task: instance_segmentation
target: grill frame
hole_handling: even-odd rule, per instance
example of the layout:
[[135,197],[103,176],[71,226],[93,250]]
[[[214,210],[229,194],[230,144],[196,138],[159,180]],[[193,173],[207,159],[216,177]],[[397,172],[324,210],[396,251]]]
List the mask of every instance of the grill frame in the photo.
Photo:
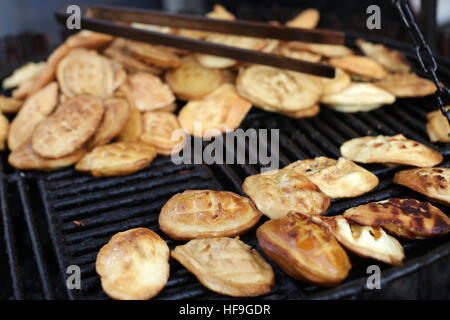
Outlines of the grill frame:
[[[73,173],[73,169],[63,169],[54,173],[24,172],[10,168],[6,161],[6,155],[4,151],[0,163],[0,197],[4,239],[10,272],[11,290],[13,298],[22,299],[26,296],[23,287],[23,275],[21,271],[13,225],[14,216],[11,212],[15,204],[10,198],[11,189],[17,189],[21,207],[24,216],[40,284],[43,298],[50,299],[59,296],[70,299],[82,299],[87,297],[77,290],[66,289],[63,294],[58,293],[56,282],[66,283],[66,267],[74,261],[65,247],[67,241],[61,235],[64,230],[75,231],[77,227],[68,227],[66,222],[64,226],[59,219],[69,219],[72,213],[66,207],[77,203],[78,198],[67,201],[52,202],[49,192],[49,184],[58,184],[59,179],[66,179]],[[411,115],[401,108],[397,110],[393,105],[364,114],[351,115],[337,113],[323,107],[318,118],[293,120],[254,109],[244,120],[242,128],[261,128],[275,126],[282,128],[280,138],[280,166],[286,165],[291,159],[322,155],[322,150],[328,150],[326,156],[337,157],[339,143],[343,142],[344,136],[358,136],[362,134],[395,134],[400,130],[408,136],[428,145],[432,145],[424,137],[423,123],[416,118],[424,119],[427,110],[411,109]],[[272,294],[261,298],[266,299],[328,299],[353,298],[366,295],[367,291],[364,287],[366,277],[348,280],[334,289],[325,289],[315,292],[313,286],[299,283],[291,279],[276,267],[276,280],[284,285]],[[402,267],[382,267],[382,288],[388,287],[390,283],[417,273],[425,268],[441,263],[450,256],[450,246],[449,235],[439,239],[427,240],[418,247],[432,247],[432,251],[406,261]],[[229,190],[242,194],[240,187],[245,176],[259,172],[257,163],[256,165],[199,165],[202,169],[190,169],[197,174],[204,172],[208,184],[219,190]],[[369,165],[370,170],[380,176],[380,185],[375,192],[355,199],[334,201],[327,214],[337,214],[347,207],[394,196],[404,196],[411,195],[420,200],[425,199],[417,194],[399,186],[390,186],[389,179],[398,168],[387,168],[380,165]],[[170,267],[181,275],[171,279],[171,287],[161,293],[157,298],[188,298],[229,299],[204,290],[192,275],[172,260]],[[346,33],[350,39],[348,45],[354,48],[354,40],[359,36],[405,52],[411,62],[416,61],[414,51],[408,51],[405,45],[386,39],[350,33]],[[43,251],[42,238],[50,238],[59,271],[58,280],[50,279],[49,262]],[[159,159],[145,170],[121,179],[132,182],[136,176],[151,177],[157,165],[166,163],[171,159]],[[438,61],[442,64],[440,71],[446,81],[450,83],[450,60],[438,57]],[[108,184],[112,185],[114,178],[96,180],[81,174],[75,174],[80,181],[94,181],[94,185]],[[450,144],[439,144],[439,150],[445,157],[445,166],[450,166]],[[423,103],[433,105],[432,99],[407,99],[397,102],[402,105]],[[259,248],[254,238],[255,228],[247,234],[242,236],[243,240]],[[124,195],[139,187],[139,184],[125,184]],[[49,235],[44,234],[36,222],[43,218]],[[87,279],[87,285],[98,286],[98,277],[94,276]],[[71,192],[67,189],[61,189],[56,193],[56,197],[63,197]],[[87,193],[91,203],[98,200],[95,191]],[[186,292],[180,292],[181,286],[186,279],[189,283]],[[404,122],[397,119],[403,117],[418,133],[409,129]],[[37,208],[32,194],[33,190],[39,192]],[[68,240],[75,244],[82,236],[70,236]],[[89,298],[105,298],[104,293],[98,292]],[[146,190],[146,180],[141,180],[141,191]],[[108,237],[103,237],[92,245],[96,247]],[[64,210],[63,214],[54,210],[55,204]],[[364,260],[363,265],[373,263],[372,260]],[[94,239],[98,232],[92,232],[90,239]],[[179,170],[190,170],[189,164]],[[170,241],[171,248],[179,242]],[[95,254],[94,250],[90,255],[91,261]],[[336,117],[341,121],[331,123]],[[121,192],[114,189],[117,196]],[[303,129],[297,130],[296,125]],[[398,130],[392,129],[393,124]],[[297,133],[290,137],[291,132]]]

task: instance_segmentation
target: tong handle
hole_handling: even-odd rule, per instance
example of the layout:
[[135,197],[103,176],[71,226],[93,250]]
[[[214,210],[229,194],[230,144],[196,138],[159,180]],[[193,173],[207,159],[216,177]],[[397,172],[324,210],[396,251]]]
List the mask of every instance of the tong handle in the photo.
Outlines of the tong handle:
[[224,20],[212,19],[200,16],[192,15],[166,13],[164,12],[134,8],[128,8],[112,6],[92,6],[87,8],[86,16],[92,18],[96,18],[104,20],[117,20],[127,22],[135,22],[179,28],[184,28],[208,31],[213,32],[256,37],[277,39],[285,41],[299,41],[343,45],[345,38],[344,34],[336,31],[315,29],[304,29],[281,26],[275,26],[270,24],[239,20]]

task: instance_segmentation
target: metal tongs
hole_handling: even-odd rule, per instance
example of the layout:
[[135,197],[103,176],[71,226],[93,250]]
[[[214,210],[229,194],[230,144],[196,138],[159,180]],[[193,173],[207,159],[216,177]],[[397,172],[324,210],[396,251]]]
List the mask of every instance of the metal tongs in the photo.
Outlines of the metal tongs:
[[[113,21],[142,23],[163,26],[200,30],[212,32],[254,37],[277,39],[285,41],[299,41],[321,43],[340,45],[344,44],[345,38],[343,33],[329,30],[309,29],[304,29],[238,20],[224,20],[212,19],[200,16],[165,13],[157,11],[113,6],[92,6],[87,8],[86,13],[81,19],[80,23],[82,28],[125,38],[187,50],[259,64],[306,73],[322,77],[333,78],[336,70],[331,66],[294,59],[275,54],[245,49],[159,32],[140,29],[121,24]],[[69,15],[63,12],[56,12],[55,15],[59,23],[65,25]]]

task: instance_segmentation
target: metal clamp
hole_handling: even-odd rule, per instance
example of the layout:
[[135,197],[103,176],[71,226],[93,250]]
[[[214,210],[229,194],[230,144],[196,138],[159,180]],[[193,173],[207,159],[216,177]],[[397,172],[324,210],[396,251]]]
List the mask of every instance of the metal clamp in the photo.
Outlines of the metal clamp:
[[450,123],[450,109],[447,113],[445,109],[446,104],[450,104],[450,91],[439,79],[437,75],[437,64],[435,59],[429,46],[426,42],[419,28],[416,23],[412,12],[407,0],[391,0],[397,10],[408,33],[415,47],[416,55],[423,71],[427,73],[434,82],[437,88],[437,91],[435,95],[437,102],[441,111]]

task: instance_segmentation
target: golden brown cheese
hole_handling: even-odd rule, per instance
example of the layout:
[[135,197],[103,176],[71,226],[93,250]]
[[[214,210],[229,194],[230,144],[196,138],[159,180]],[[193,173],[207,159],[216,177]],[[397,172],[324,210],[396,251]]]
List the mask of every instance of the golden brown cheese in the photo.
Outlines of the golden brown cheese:
[[389,75],[383,79],[374,83],[377,86],[384,89],[391,93],[397,97],[402,98],[407,98],[422,97],[430,95],[435,93],[437,89],[434,83],[428,79],[419,77],[413,73],[400,73],[398,74],[393,74]]
[[291,213],[284,218],[271,220],[263,224],[257,231],[257,236],[259,244],[264,253],[277,263],[287,274],[296,279],[324,286],[335,286],[344,280],[347,276],[351,268],[351,263],[345,251],[331,234],[325,229],[311,221],[309,217],[299,214]]
[[323,89],[323,95],[325,96],[335,94],[340,92],[347,88],[351,85],[351,78],[348,73],[339,68],[335,68],[335,77],[330,79],[331,78],[327,78],[321,77],[319,78],[322,83]]
[[135,107],[134,102],[129,91],[123,90],[119,92],[127,100],[129,107],[129,115],[126,123],[116,139],[116,141],[121,142],[138,142],[142,134],[143,130],[142,115],[140,111]]
[[[300,110],[299,111],[289,112],[279,112],[279,113],[291,118],[297,118],[295,119],[304,118],[310,118],[315,116],[320,113],[320,107],[318,104],[309,108]],[[272,110],[275,112],[276,112],[276,110]]]
[[172,68],[180,66],[180,60],[179,56],[174,53],[169,49],[163,46],[151,44],[145,42],[141,42],[129,40],[127,42],[127,48],[131,54],[133,56],[137,59],[150,64],[162,67],[168,67]]
[[3,79],[2,86],[4,90],[8,90],[17,87],[23,83],[32,79],[36,77],[45,67],[46,63],[44,60],[40,62],[29,62],[19,68],[15,69],[12,75],[8,77]]
[[351,83],[350,85],[341,91],[335,93],[322,96],[320,102],[340,112],[347,112],[351,113],[356,112],[367,112],[385,105],[394,103],[396,100],[395,96],[387,91],[376,86],[370,83]]
[[401,264],[405,257],[404,251],[402,245],[393,237],[389,235],[380,227],[362,226],[348,220],[341,215],[332,217],[312,217],[313,221],[325,226],[342,245],[349,250],[362,257],[371,258],[381,261],[388,264],[395,265]]
[[342,156],[350,160],[363,163],[385,163],[402,164],[420,167],[431,167],[443,162],[443,156],[438,152],[416,141],[408,139],[401,134],[393,136],[368,136],[349,140],[344,143],[340,149]]
[[309,29],[313,29],[317,27],[320,18],[320,14],[318,10],[314,8],[309,8],[302,11],[298,14],[292,19],[285,24],[289,27],[298,28]]
[[24,103],[22,107],[12,122],[10,128],[8,136],[8,146],[10,150],[14,150],[27,141],[31,136],[36,126],[44,119],[53,112],[58,102],[58,85],[56,82],[52,82],[34,94],[29,97]]
[[271,288],[274,284],[274,273],[271,267],[257,251],[241,241],[237,238],[233,239],[229,238],[212,238],[206,239],[191,240],[186,245],[178,246],[171,253],[172,257],[178,261],[197,277],[198,280],[207,288],[221,294],[236,297],[252,297],[267,294],[271,292]]
[[6,97],[2,95],[0,95],[0,112],[5,113],[14,113],[18,112],[23,105],[24,101],[18,99]]
[[292,163],[286,167],[296,170],[299,174],[304,175],[310,179],[315,184],[326,194],[332,198],[337,198],[356,197],[370,191],[378,185],[378,178],[369,171],[344,158],[337,160],[324,157],[317,157],[319,158],[302,160]]
[[58,169],[72,165],[79,161],[86,153],[86,149],[81,148],[68,155],[58,158],[45,158],[38,155],[33,149],[30,141],[28,141],[10,153],[8,157],[8,163],[12,166],[18,169],[25,170],[44,170],[49,171]]
[[159,225],[161,230],[173,239],[184,240],[199,238],[233,236],[240,235],[253,227],[261,218],[261,214],[249,199],[231,192],[207,190],[187,190],[182,193],[176,194],[164,205],[159,216]]
[[376,44],[368,42],[362,39],[358,39],[356,42],[357,45],[364,54],[380,63],[384,67],[389,71],[394,72],[404,73],[410,71],[411,67],[407,62],[407,60],[404,54],[400,52],[395,50],[391,50],[381,44]]
[[48,58],[45,66],[37,76],[29,80],[24,82],[12,93],[13,97],[22,99],[37,92],[54,80],[58,65],[67,54],[75,49],[81,48],[90,49],[101,49],[113,40],[112,36],[87,30],[83,30],[67,38],[67,40],[57,48],[53,52]]
[[129,73],[142,72],[155,74],[159,74],[163,71],[161,69],[151,65],[143,62],[133,57],[128,48],[128,40],[121,38],[116,38],[103,52],[104,55],[113,61],[121,64]]
[[142,112],[155,110],[166,106],[173,103],[175,101],[175,97],[167,84],[163,83],[160,78],[149,73],[144,73],[140,72],[129,76],[126,82],[126,85],[123,90],[129,90],[130,98],[133,99],[134,104],[138,110]]
[[126,124],[128,119],[129,113],[129,105],[126,99],[114,97],[103,100],[105,110],[102,121],[99,127],[95,133],[90,139],[87,144],[88,149],[91,149],[97,146],[103,145],[109,142],[117,136],[118,136]]
[[48,118],[39,123],[33,132],[31,140],[33,149],[42,157],[53,158],[57,158],[62,157],[71,153],[78,149],[92,136],[99,126],[104,112],[104,106],[100,100],[91,96],[77,96],[63,104],[59,105],[54,113]]
[[169,278],[169,260],[170,252],[166,243],[154,232],[145,228],[137,228],[115,234],[106,245],[102,247],[97,256],[96,263],[96,271],[99,275],[101,279],[101,284],[105,293],[114,299],[123,300],[145,300],[150,299],[155,296],[163,289]]
[[312,107],[318,102],[323,91],[321,79],[306,74],[259,65],[253,65],[240,71],[237,80],[236,85],[239,95],[250,101],[256,106],[269,111],[293,112]]
[[190,100],[196,100],[201,99],[221,85],[225,79],[223,72],[221,70],[203,67],[197,61],[193,56],[188,56],[181,59],[181,64],[178,68],[168,71],[165,75],[165,80],[179,99]]
[[422,202],[412,199],[404,199],[392,198],[392,199],[371,203],[352,208],[345,211],[344,216],[359,224],[378,227],[381,227],[390,233],[397,236],[408,239],[422,239],[447,234],[450,230],[450,219],[441,211],[427,202]]
[[324,214],[330,204],[330,198],[305,176],[300,174],[295,169],[285,168],[286,169],[275,170],[247,177],[243,184],[243,190],[252,200],[260,211],[265,215],[272,219],[280,218],[285,216],[291,211],[300,212],[306,214],[316,214],[320,215]]
[[212,137],[224,132],[238,128],[244,118],[251,108],[251,103],[238,95],[234,85],[230,84],[223,84],[218,88],[201,100],[190,101],[182,108],[178,116],[181,126],[189,132],[193,136]]
[[114,91],[114,71],[112,62],[94,51],[90,51],[83,49],[77,49],[72,51],[60,61],[57,67],[56,75],[62,91],[68,98],[80,95],[92,95],[101,98],[105,98],[111,95]]
[[402,170],[396,173],[392,182],[403,185],[417,192],[421,193],[434,200],[450,205],[450,168],[441,168],[436,167],[432,168],[426,168]]
[[157,155],[155,148],[147,144],[136,142],[116,142],[106,145],[100,146],[95,148],[87,154],[79,161],[75,167],[76,170],[91,173],[94,177],[105,176],[114,176],[131,174],[149,165]]
[[295,59],[316,63],[321,61],[322,57],[320,54],[313,53],[309,51],[305,50],[297,49],[291,47],[286,44],[282,44],[277,47],[276,52],[276,53],[290,58]]
[[315,43],[296,41],[292,41],[287,44],[290,48],[300,50],[306,50],[316,54],[319,54],[326,57],[335,57],[348,56],[353,55],[353,51],[347,47],[342,45],[323,44],[319,43]]
[[169,155],[180,152],[183,148],[186,142],[184,132],[180,132],[177,136],[176,131],[181,129],[178,119],[175,115],[169,112],[157,111],[149,111],[142,114],[143,130],[140,141],[153,146],[159,154],[165,155]]
[[332,66],[340,68],[354,75],[373,80],[379,80],[385,78],[388,74],[384,67],[374,60],[366,57],[353,55],[338,57],[334,57],[329,60],[329,62]]
[[[450,142],[450,125],[446,117],[442,114],[441,110],[437,110],[427,114],[427,119],[428,121],[426,125],[427,132],[431,142]],[[446,106],[445,110],[447,111],[450,110],[450,106]]]
[[8,118],[6,118],[0,111],[0,151],[3,150],[5,150],[5,143],[8,135],[9,127],[10,126]]

